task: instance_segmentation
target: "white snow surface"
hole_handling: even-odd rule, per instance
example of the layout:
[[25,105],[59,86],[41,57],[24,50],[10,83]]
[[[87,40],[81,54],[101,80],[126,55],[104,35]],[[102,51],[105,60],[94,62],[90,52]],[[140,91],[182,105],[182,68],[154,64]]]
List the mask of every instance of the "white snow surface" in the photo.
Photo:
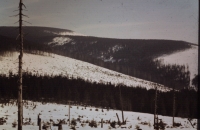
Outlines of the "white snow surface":
[[44,32],[48,33],[52,33],[53,34],[67,36],[67,35],[72,36],[87,36],[85,35],[71,31],[65,31],[55,32],[47,30],[44,30]]
[[[94,65],[89,63],[74,59],[54,54],[51,54],[51,56],[46,56],[24,53],[23,58],[23,70],[26,71],[31,72],[34,74],[38,74],[45,75],[43,74],[54,75],[58,75],[62,74],[64,76],[72,77],[73,75],[73,78],[80,78],[86,80],[90,82],[104,83],[105,84],[110,83],[114,85],[121,84],[128,85],[126,86],[133,87],[140,87],[148,89],[155,89],[155,87],[158,87],[158,90],[165,91],[169,91],[170,89],[159,84],[144,80],[133,77],[120,73],[107,69]],[[20,55],[16,52],[12,52],[9,56],[0,57],[0,73],[8,75],[10,70],[11,71],[16,74],[17,74],[18,70],[18,55]]]
[[52,39],[54,40],[53,41],[48,43],[49,45],[52,44],[59,45],[63,45],[70,42],[71,41],[73,40],[67,37],[56,37]]
[[[119,118],[122,122],[121,111],[117,110],[110,109],[110,110],[99,108],[90,107],[78,106],[71,105],[70,110],[70,120],[79,118],[80,122],[76,121],[76,130],[130,130],[134,130],[137,126],[143,130],[153,130],[154,119],[154,115],[145,113],[133,112],[124,111],[124,117],[128,122],[124,125],[120,126],[116,124],[116,128],[112,128],[109,123],[103,123],[103,128],[101,128],[101,118],[105,122],[112,121],[116,121],[117,123],[117,119],[116,112],[119,116]],[[50,103],[43,104],[40,102],[35,102],[27,101],[27,103],[23,105],[23,118],[25,119],[22,121],[28,125],[23,125],[23,130],[38,130],[37,122],[38,114],[41,113],[40,117],[42,121],[42,126],[48,122],[51,123],[51,128],[52,130],[56,130],[59,128],[52,125],[53,123],[50,122],[50,118],[54,123],[58,123],[58,120],[65,120],[65,122],[62,126],[64,130],[69,130],[70,128],[68,120],[69,118],[69,105],[54,104]],[[17,127],[13,129],[12,124],[13,122],[17,122],[18,110],[16,104],[10,104],[1,104],[0,109],[0,117],[6,118],[6,123],[0,126],[0,130],[17,130]],[[163,120],[162,121],[167,124],[165,130],[197,130],[197,119],[194,119],[191,121],[195,128],[193,128],[187,119],[183,118],[175,117],[174,120],[177,123],[181,123],[181,126],[179,127],[172,128],[172,117],[158,115],[158,118]],[[97,122],[97,128],[91,127],[85,122],[93,120]],[[30,124],[29,122],[29,118],[31,118]],[[148,123],[145,125],[142,123]]]
[[112,52],[111,51],[114,53],[124,48],[120,45],[116,45],[108,49],[108,52]]
[[191,81],[194,77],[194,76],[198,74],[198,46],[192,46],[192,48],[184,50],[184,51],[177,52],[169,55],[164,55],[157,58],[158,59],[162,59],[164,60],[164,64],[175,64],[189,66],[190,76]]

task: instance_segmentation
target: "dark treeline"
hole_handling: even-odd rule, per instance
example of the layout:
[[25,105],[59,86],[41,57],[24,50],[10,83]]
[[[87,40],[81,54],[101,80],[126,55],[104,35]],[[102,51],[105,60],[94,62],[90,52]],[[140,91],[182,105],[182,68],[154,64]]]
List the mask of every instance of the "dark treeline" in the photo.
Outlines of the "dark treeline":
[[[12,52],[19,51],[19,41],[18,41],[15,39],[4,36],[1,36],[0,34],[0,56],[10,55]],[[36,43],[25,40],[24,41],[24,52],[31,53],[31,54],[46,55],[51,55],[52,51],[52,48],[51,47],[44,44]]]
[[[52,76],[44,75],[46,76],[27,74],[29,73],[23,73],[23,99],[28,100],[48,102],[67,103],[68,100],[74,101],[74,103],[79,104],[92,105],[92,106],[116,109],[121,109],[119,94],[119,86],[122,94],[123,105],[123,109],[129,111],[141,112],[148,113],[154,113],[154,104],[155,90],[147,90],[143,88],[138,87],[134,88],[121,85],[116,86],[109,84],[111,83],[105,84],[92,83],[79,79],[69,78],[61,76]],[[176,116],[185,117],[196,118],[197,114],[197,92],[193,90],[183,89],[176,93]],[[0,75],[0,99],[17,99],[17,75],[13,75],[11,71],[9,75],[10,76]],[[158,92],[158,114],[172,116],[172,108],[173,92],[172,91],[168,92]]]

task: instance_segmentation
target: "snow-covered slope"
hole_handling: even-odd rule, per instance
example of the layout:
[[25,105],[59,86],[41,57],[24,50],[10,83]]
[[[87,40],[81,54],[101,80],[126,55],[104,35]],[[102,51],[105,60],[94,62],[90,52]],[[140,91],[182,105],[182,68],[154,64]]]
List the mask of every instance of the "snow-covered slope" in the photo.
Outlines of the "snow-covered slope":
[[71,31],[56,31],[58,32],[54,31],[44,30],[45,33],[56,34],[57,35],[68,36],[66,35],[73,36],[85,36],[85,35]]
[[191,81],[193,79],[195,74],[198,74],[198,46],[194,46],[193,44],[192,48],[184,50],[184,51],[174,53],[169,55],[165,55],[158,57],[158,59],[162,59],[164,60],[164,64],[176,64],[189,66],[190,76]]
[[63,45],[70,42],[72,39],[71,39],[67,37],[57,37],[53,38],[53,41],[48,43],[49,45],[53,44],[58,45]]
[[[154,114],[147,114],[143,113],[131,112],[124,111],[124,117],[127,121],[126,125],[121,125],[123,126],[116,125],[116,128],[112,128],[108,122],[108,121],[113,122],[113,121],[117,122],[117,118],[116,113],[118,114],[121,121],[121,111],[115,110],[110,109],[109,111],[106,109],[89,107],[79,106],[71,106],[70,111],[70,119],[76,119],[76,130],[134,130],[137,128],[144,130],[153,130],[154,118]],[[63,130],[69,130],[70,128],[68,120],[69,118],[69,106],[67,105],[52,104],[48,103],[49,104],[43,104],[39,102],[32,102],[28,101],[24,106],[23,111],[24,123],[27,125],[23,125],[23,129],[28,130],[38,130],[39,128],[37,125],[37,117],[40,112],[40,117],[42,120],[42,125],[48,122],[53,124],[52,122],[58,123],[58,120],[62,120],[64,119],[66,123],[62,125]],[[17,127],[13,128],[12,123],[17,122],[17,108],[16,104],[9,104],[0,106],[0,118],[3,117],[6,121],[5,125],[0,125],[0,129],[11,130],[17,130]],[[163,116],[158,114],[158,118],[161,119],[165,124],[166,122],[165,130],[193,130],[197,129],[197,119],[193,119],[191,122],[195,128],[193,128],[189,121],[185,118],[175,117],[175,123],[181,123],[181,126],[179,127],[172,128],[172,117]],[[87,124],[93,120],[97,122],[97,128],[91,127]],[[52,130],[57,130],[59,127],[51,126]],[[101,118],[104,122],[103,124],[103,128],[101,128]],[[29,118],[31,119],[29,123]]]
[[[141,87],[149,89],[153,88],[158,87],[158,90],[167,91],[170,89],[162,85],[155,83],[136,78],[129,76],[113,71],[85,62],[66,57],[53,54],[50,55],[52,56],[45,56],[30,54],[25,53],[23,59],[23,67],[24,71],[28,71],[34,73],[42,74],[57,75],[61,74],[64,76],[79,78],[90,81],[91,82],[106,83],[110,83],[115,85],[118,84],[123,84],[132,87],[140,86]],[[19,53],[15,52],[10,56],[0,57],[0,73],[3,74],[7,74],[8,76],[9,71],[13,71],[11,72],[16,73],[18,72],[17,65],[18,67],[18,54]]]

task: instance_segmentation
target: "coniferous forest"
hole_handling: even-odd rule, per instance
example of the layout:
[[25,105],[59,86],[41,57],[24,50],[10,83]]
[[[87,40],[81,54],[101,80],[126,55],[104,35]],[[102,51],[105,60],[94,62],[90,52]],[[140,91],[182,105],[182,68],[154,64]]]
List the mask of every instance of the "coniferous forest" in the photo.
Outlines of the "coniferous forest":
[[[36,41],[37,37],[34,41],[35,36],[29,41],[25,39],[24,44],[24,52],[28,53],[40,55],[50,55],[53,53],[69,57],[94,64],[112,70],[128,75],[142,79],[162,84],[169,87],[174,87],[171,85],[176,85],[180,89],[188,86],[190,82],[190,73],[187,66],[183,65],[163,65],[161,60],[155,60],[154,58],[161,55],[165,54],[169,54],[173,52],[186,49],[192,47],[189,43],[181,41],[163,40],[141,40],[133,39],[135,40],[123,39],[113,39],[92,37],[68,36],[69,38],[74,39],[70,42],[74,42],[77,44],[66,44],[62,46],[51,46],[47,44],[41,44],[43,43],[50,42],[53,37],[51,36],[46,36]],[[0,55],[6,55],[7,53],[11,53],[18,50],[19,48],[16,43],[15,39],[10,38],[5,36],[0,36],[0,42],[4,44],[0,44]],[[102,59],[96,58],[101,56],[101,53],[103,53],[104,57],[107,58],[111,56],[117,61],[114,62],[106,62]],[[108,51],[108,49],[114,46],[119,46],[124,48],[116,52]],[[96,41],[98,43],[92,44],[89,43]]]
[[[90,51],[95,49],[88,43],[82,43],[76,39],[77,45],[66,44],[69,46],[73,46],[72,50],[62,50],[62,48],[53,48],[45,44],[33,43],[27,40],[24,45],[24,52],[39,55],[50,55],[53,53],[62,55],[85,61],[106,68],[135,77],[162,84],[170,88],[179,89],[175,93],[176,97],[175,116],[191,118],[197,118],[197,91],[188,89],[190,85],[190,74],[188,66],[180,65],[163,65],[161,60],[154,60],[154,58],[167,48],[170,44],[174,51],[178,48],[186,49],[191,45],[180,43],[175,46],[171,40],[169,44],[164,44],[160,45],[155,43],[154,47],[149,50],[150,43],[141,44],[145,40],[135,40],[139,43],[133,46],[139,48],[139,52],[137,49],[126,49],[131,47],[131,44],[126,44],[130,41],[120,41],[125,42],[123,47],[127,46],[125,50],[121,50],[114,55],[118,60],[127,56],[121,55],[126,53],[129,58],[129,62],[105,62],[99,59],[89,56],[91,52],[96,54],[97,52]],[[74,104],[87,105],[121,110],[120,95],[120,89],[121,91],[123,106],[122,104],[124,110],[131,111],[149,113],[154,113],[155,90],[147,90],[136,85],[134,88],[122,85],[117,85],[94,83],[80,79],[76,79],[72,77],[64,77],[61,75],[57,76],[33,74],[24,71],[23,78],[23,100],[29,100],[47,102],[53,102],[66,104],[69,100],[74,102]],[[0,73],[0,103],[12,99],[17,99],[17,86],[18,76],[9,71],[9,77]],[[159,92],[158,95],[157,107],[158,114],[172,116],[173,102],[173,90],[168,92]],[[0,39],[4,44],[0,44],[0,55],[3,56],[8,55],[12,56],[12,52],[18,51],[18,47],[15,40],[0,35]],[[105,40],[109,40],[102,50],[106,49],[108,45],[119,40],[99,39],[103,41],[98,43],[98,45],[102,45]],[[76,48],[85,48],[89,49],[85,53],[89,55],[84,55],[85,51],[77,51],[71,52]],[[191,82],[197,87],[197,78]],[[154,53],[154,49],[158,49],[162,49],[157,53]],[[167,54],[171,52],[170,48],[166,53]],[[153,43],[157,41],[149,41]],[[93,42],[93,39],[89,40]],[[146,51],[141,51],[146,49]]]
[[[121,85],[114,86],[109,83],[105,84],[95,83],[91,83],[87,81],[80,79],[75,79],[72,77],[63,77],[62,75],[56,76],[34,74],[28,73],[23,73],[23,100],[29,100],[47,102],[54,102],[59,103],[66,104],[69,100],[74,102],[74,104],[87,105],[98,107],[114,109],[121,109],[120,98],[120,90],[122,97],[123,105],[123,109],[127,111],[131,111],[147,113],[154,113],[154,108],[155,90],[148,90],[137,86],[134,88]],[[197,92],[194,90],[186,89],[182,89],[178,91],[175,91],[176,99],[176,109],[175,116],[183,117],[196,118],[197,114]],[[8,76],[4,75],[0,75],[0,97],[2,103],[4,100],[17,99],[17,85],[18,77],[10,72]],[[173,91],[167,92],[158,92],[158,110],[157,108],[158,114],[172,116]]]

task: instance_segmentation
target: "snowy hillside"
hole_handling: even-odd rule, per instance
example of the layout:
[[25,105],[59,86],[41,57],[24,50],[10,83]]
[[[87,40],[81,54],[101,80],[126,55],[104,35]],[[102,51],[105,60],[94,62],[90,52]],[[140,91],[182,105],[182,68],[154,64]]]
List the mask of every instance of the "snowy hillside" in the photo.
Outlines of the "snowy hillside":
[[[91,82],[106,83],[110,83],[115,85],[118,84],[123,84],[132,87],[140,86],[141,87],[149,89],[153,88],[158,87],[159,90],[166,91],[170,90],[170,89],[159,84],[147,81],[129,76],[113,71],[104,68],[88,63],[77,60],[70,58],[53,54],[50,56],[45,56],[30,54],[25,53],[23,59],[23,67],[24,71],[32,72],[32,73],[45,75],[43,74],[56,75],[62,74],[64,76],[72,77],[77,78],[77,77]],[[11,72],[16,73],[18,72],[18,54],[19,53],[15,52],[10,55],[11,56],[0,57],[0,73],[3,74],[7,74],[8,76],[9,71],[13,71]]]
[[198,74],[198,46],[192,46],[192,48],[184,50],[184,51],[177,52],[169,55],[164,55],[157,58],[159,59],[163,59],[165,65],[166,64],[175,64],[189,66],[190,76],[191,81],[194,77],[194,75]]
[[72,39],[71,39],[67,37],[55,37],[52,42],[47,43],[50,45],[52,44],[59,45],[63,45],[70,42]]
[[[115,127],[117,128],[112,128],[109,122],[118,121],[117,119],[116,112],[119,116],[119,118],[122,122],[121,111],[117,110],[110,110],[99,108],[79,106],[72,105],[70,109],[70,120],[76,122],[76,127],[75,125],[76,130],[132,130],[138,128],[145,130],[153,130],[154,118],[154,114],[149,114],[133,112],[124,111],[124,117],[128,122],[124,125],[120,126],[116,124]],[[69,119],[69,105],[50,104],[52,103],[43,104],[39,102],[31,102],[29,101],[24,104],[23,112],[24,122],[23,129],[30,130],[38,130],[39,128],[37,125],[37,117],[40,112],[40,117],[42,120],[42,126],[48,122],[51,124],[51,129],[56,130],[59,128],[52,125],[53,123],[57,124],[59,120],[63,120],[64,118],[63,130],[67,130],[70,129],[69,123],[68,119]],[[17,122],[17,106],[11,103],[6,105],[2,104],[0,108],[0,118],[3,118],[7,122],[0,126],[1,129],[10,130],[17,130],[17,127],[13,128],[12,123]],[[185,118],[175,117],[175,122],[181,124],[181,126],[172,128],[172,117],[163,116],[158,114],[158,118],[162,120],[166,125],[164,130],[195,130],[197,126],[197,119],[194,119],[190,122],[194,125],[194,129],[189,121]],[[90,121],[96,122],[97,127],[90,127],[89,124]],[[103,119],[103,128],[101,128],[101,119]],[[71,126],[73,125],[71,122]]]
[[65,35],[74,36],[85,36],[85,35],[71,31],[56,31],[58,32],[54,31],[44,30],[45,33],[48,33],[58,35],[67,36]]

